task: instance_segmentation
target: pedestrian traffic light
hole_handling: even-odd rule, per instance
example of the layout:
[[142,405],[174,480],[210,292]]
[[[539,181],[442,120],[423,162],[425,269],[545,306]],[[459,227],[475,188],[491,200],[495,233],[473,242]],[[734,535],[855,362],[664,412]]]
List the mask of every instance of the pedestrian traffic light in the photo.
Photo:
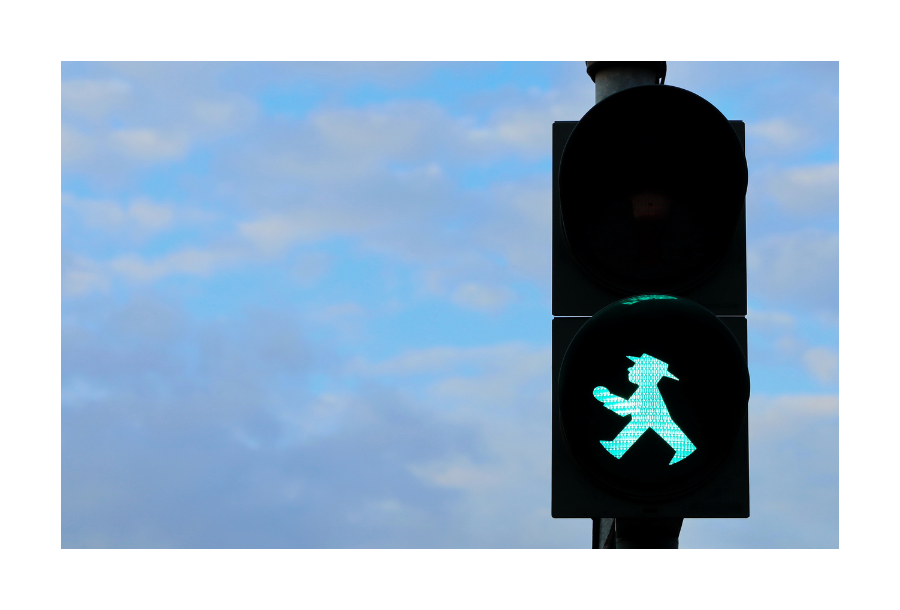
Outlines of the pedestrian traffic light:
[[729,122],[714,106],[696,94],[668,85],[649,85],[622,90],[596,104],[579,122],[554,123],[554,179],[553,316],[588,316],[625,295],[652,292],[677,294],[698,302],[718,315],[746,315],[746,249],[744,227],[744,201],[747,185],[747,168],[743,150],[743,122]]
[[746,253],[744,208],[748,173],[743,147],[743,122],[727,120],[711,103],[690,92],[661,83],[627,88],[602,99],[577,122],[555,122],[553,132],[553,446],[551,515],[555,517],[749,517],[747,406],[750,384],[746,358]]
[[611,304],[584,323],[568,345],[558,375],[559,415],[562,432],[569,451],[584,473],[603,490],[639,501],[666,499],[690,491],[709,480],[727,458],[744,421],[749,393],[749,378],[743,352],[729,329],[706,309],[689,300],[666,295],[640,295]]

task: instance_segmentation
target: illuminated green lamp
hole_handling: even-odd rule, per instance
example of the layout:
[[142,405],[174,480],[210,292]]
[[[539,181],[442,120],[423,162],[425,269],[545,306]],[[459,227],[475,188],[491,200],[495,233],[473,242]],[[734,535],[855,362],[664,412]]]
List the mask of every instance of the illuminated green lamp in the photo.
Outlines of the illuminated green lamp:
[[661,295],[650,294],[646,295],[637,295],[620,300],[619,303],[623,305],[631,305],[645,301],[656,300],[675,300],[677,297],[666,295]]
[[628,399],[610,393],[606,387],[598,386],[593,389],[593,396],[606,408],[621,416],[631,415],[631,420],[612,441],[600,440],[601,445],[617,459],[621,458],[647,429],[652,429],[672,447],[676,452],[669,463],[671,465],[685,458],[697,448],[672,419],[665,402],[658,388],[658,384],[662,377],[668,377],[677,381],[677,377],[668,372],[668,364],[648,354],[644,353],[641,357],[626,356],[635,364],[628,369],[628,379],[639,387]]

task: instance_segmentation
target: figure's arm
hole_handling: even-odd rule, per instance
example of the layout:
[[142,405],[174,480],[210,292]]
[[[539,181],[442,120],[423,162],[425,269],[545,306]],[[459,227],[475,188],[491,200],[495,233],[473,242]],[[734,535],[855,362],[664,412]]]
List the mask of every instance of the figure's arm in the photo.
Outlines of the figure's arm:
[[610,393],[608,389],[602,386],[598,386],[593,391],[593,396],[607,408],[618,414],[623,416],[631,414],[630,410],[627,404],[627,400],[616,395]]

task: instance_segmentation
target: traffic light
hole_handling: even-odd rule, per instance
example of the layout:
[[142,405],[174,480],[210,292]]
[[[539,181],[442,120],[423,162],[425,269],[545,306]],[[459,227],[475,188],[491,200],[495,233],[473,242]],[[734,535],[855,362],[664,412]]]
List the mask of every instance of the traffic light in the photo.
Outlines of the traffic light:
[[630,87],[603,98],[578,121],[553,124],[553,387],[551,515],[558,518],[749,517],[747,409],[750,387],[746,356],[746,273],[745,200],[748,176],[743,144],[743,122],[727,120],[712,104],[691,92],[661,83]]

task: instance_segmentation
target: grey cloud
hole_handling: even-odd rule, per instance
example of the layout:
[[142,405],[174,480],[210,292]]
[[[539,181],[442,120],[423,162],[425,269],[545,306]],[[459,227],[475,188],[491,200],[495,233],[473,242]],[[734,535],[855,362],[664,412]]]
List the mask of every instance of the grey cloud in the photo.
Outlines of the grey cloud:
[[[309,121],[264,120],[250,104],[228,96],[214,80],[221,67],[175,66],[171,75],[159,66],[137,65],[119,69],[134,89],[151,88],[141,106],[110,106],[122,129],[155,129],[161,134],[186,133],[188,152],[220,136],[209,177],[193,177],[218,205],[231,205],[242,216],[219,241],[156,254],[136,253],[98,263],[83,255],[64,260],[64,287],[85,299],[67,304],[63,332],[63,546],[587,546],[591,525],[549,518],[549,350],[522,345],[413,350],[382,362],[346,362],[324,346],[311,344],[298,320],[269,311],[201,323],[147,303],[126,314],[91,292],[105,289],[114,275],[150,281],[174,274],[209,275],[264,256],[294,256],[291,247],[333,237],[350,237],[354,246],[412,264],[425,292],[488,309],[509,301],[514,279],[549,278],[549,173],[518,186],[456,186],[458,178],[511,159],[533,162],[549,150],[549,120],[578,118],[588,107],[537,94],[507,112],[485,117],[418,102],[314,113]],[[836,535],[836,474],[832,467],[832,420],[797,417],[780,426],[802,433],[795,447],[776,425],[754,427],[754,504],[749,529],[717,538],[710,534],[694,539],[699,546],[777,544],[776,531],[789,546],[828,546]],[[837,236],[805,231],[751,242],[751,296],[780,313],[794,305],[837,310]],[[81,179],[129,169],[123,155],[105,159],[122,166],[111,169],[101,163],[112,129],[74,120],[64,128],[64,151],[82,167]],[[307,312],[307,319],[344,328],[338,344],[347,347],[370,311],[345,301]],[[303,281],[314,281],[322,268],[314,259],[298,261]],[[776,336],[792,322],[773,313],[764,320]],[[828,361],[813,354],[809,371],[828,372]],[[790,139],[769,125],[769,143]],[[579,93],[591,87],[578,65]],[[817,506],[822,510],[804,522],[804,510]],[[779,500],[789,506],[779,522]],[[793,351],[812,349],[800,341]]]
[[[403,352],[385,361],[346,363],[311,346],[290,316],[269,311],[218,325],[200,327],[171,305],[144,298],[121,310],[95,312],[108,322],[95,329],[64,327],[63,388],[82,403],[63,408],[63,547],[587,547],[590,524],[549,518],[549,349],[511,343],[467,349],[448,346]],[[772,546],[827,547],[836,544],[836,396],[754,397],[751,407],[753,518],[741,523],[686,523],[681,546]],[[353,388],[309,393],[304,381],[311,370],[354,378]]]
[[[64,330],[63,388],[70,402],[63,405],[63,547],[436,547],[579,546],[587,539],[575,524],[554,524],[547,513],[549,437],[546,430],[549,381],[535,371],[545,371],[549,353],[517,344],[464,350],[450,348],[432,356],[424,386],[409,375],[420,356],[416,351],[368,368],[352,391],[308,393],[303,380],[312,367],[333,375],[339,365],[311,348],[291,320],[271,312],[241,321],[237,333],[212,326],[199,329],[177,309],[151,299],[132,303],[126,310],[106,312],[107,323],[94,331],[69,327]],[[378,378],[390,370],[405,380],[391,389]]]
[[[248,314],[249,320],[235,328],[223,323],[191,324],[180,310],[149,297],[142,297],[120,308],[107,304],[94,313],[95,302],[85,301],[72,308],[81,313],[71,322],[63,325],[63,388],[73,379],[86,380],[110,396],[100,407],[140,421],[189,421],[207,418],[236,417],[262,400],[268,390],[255,379],[262,367],[277,375],[284,371],[304,371],[310,360],[303,342],[292,328],[297,322],[270,314]],[[98,321],[87,326],[83,321],[96,316]]]
[[[354,390],[308,392],[305,380],[312,369],[333,377],[344,366],[307,342],[295,321],[277,312],[265,312],[227,323],[198,325],[177,308],[147,296],[119,310],[109,305],[99,312],[84,304],[80,315],[97,315],[102,324],[93,329],[65,324],[63,338],[63,546],[168,547],[567,546],[580,544],[569,523],[555,529],[546,512],[549,382],[542,374],[549,360],[548,350],[512,345],[406,353],[356,370]],[[401,383],[381,381],[385,374]]]
[[[467,442],[389,404],[397,402],[387,396],[374,400],[380,404],[378,420],[369,419],[366,434],[353,434],[286,449],[275,449],[264,443],[254,448],[214,425],[185,429],[178,433],[166,428],[129,429],[118,422],[87,412],[65,416],[63,487],[63,547],[141,547],[145,546],[230,548],[452,546],[450,531],[435,524],[448,525],[445,506],[455,492],[425,486],[401,465],[413,456],[438,456],[448,442]],[[271,422],[259,421],[256,436]],[[114,463],[108,459],[109,453],[119,457]]]

